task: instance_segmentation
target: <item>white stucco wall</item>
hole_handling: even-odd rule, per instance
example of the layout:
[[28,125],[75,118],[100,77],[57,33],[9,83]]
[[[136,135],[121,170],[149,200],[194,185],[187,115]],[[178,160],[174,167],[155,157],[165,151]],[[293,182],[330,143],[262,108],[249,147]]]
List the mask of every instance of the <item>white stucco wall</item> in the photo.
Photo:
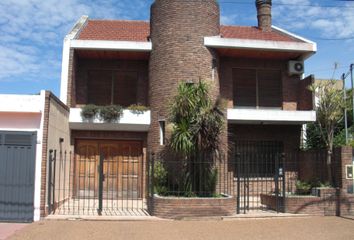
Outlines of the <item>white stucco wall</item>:
[[34,221],[40,220],[40,199],[41,177],[42,148],[44,113],[45,91],[41,91],[40,95],[8,95],[6,94],[0,95],[0,131],[21,131],[36,132],[37,136],[35,172],[34,195]]

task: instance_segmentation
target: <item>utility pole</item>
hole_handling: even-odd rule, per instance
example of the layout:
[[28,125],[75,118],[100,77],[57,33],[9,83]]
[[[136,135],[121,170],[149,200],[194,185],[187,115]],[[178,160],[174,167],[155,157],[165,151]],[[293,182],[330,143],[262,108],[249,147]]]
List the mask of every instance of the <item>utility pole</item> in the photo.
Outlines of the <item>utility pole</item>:
[[[348,143],[348,130],[347,115],[347,111],[346,104],[345,105],[344,113],[345,129],[345,136],[346,146]],[[344,101],[346,102],[347,98],[346,94],[345,79],[346,78],[344,72],[342,75],[343,89],[343,93]]]

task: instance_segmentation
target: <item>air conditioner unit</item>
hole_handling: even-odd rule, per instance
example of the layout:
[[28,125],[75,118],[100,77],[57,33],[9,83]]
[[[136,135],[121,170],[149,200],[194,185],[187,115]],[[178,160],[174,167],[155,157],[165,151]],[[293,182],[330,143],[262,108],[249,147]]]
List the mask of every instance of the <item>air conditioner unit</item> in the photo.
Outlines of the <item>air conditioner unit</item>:
[[304,62],[302,61],[289,61],[288,65],[288,69],[289,75],[300,75],[304,73]]

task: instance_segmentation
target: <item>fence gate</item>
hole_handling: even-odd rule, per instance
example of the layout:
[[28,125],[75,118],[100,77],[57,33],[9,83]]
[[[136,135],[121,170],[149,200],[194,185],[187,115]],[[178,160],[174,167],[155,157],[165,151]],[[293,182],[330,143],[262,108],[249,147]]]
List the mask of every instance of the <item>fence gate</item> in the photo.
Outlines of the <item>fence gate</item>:
[[35,164],[36,133],[32,132],[0,132],[0,221],[30,222],[33,221],[34,207],[34,186]]
[[52,150],[49,155],[49,175],[48,179],[49,183],[48,200],[49,212],[53,214],[68,215],[107,215],[111,216],[124,215],[146,215],[146,202],[144,198],[144,185],[145,181],[144,176],[142,144],[140,141],[121,141],[79,140],[76,145],[75,153]]
[[237,185],[236,184],[237,208],[237,213],[247,213],[251,211],[265,210],[265,207],[262,203],[262,194],[273,194],[275,197],[275,211],[279,212],[283,212],[283,204],[282,197],[285,190],[284,159],[283,150],[283,146],[281,142],[273,141],[238,141],[235,146],[236,154],[236,164],[235,169]]

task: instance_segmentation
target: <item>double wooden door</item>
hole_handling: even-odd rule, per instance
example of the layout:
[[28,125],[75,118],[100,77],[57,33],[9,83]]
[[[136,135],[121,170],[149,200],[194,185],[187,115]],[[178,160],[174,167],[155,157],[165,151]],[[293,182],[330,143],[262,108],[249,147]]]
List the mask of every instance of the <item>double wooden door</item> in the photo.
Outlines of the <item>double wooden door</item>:
[[[74,187],[77,197],[86,198],[97,198],[100,184],[102,180],[103,198],[116,199],[132,199],[141,198],[142,180],[142,162],[143,158],[142,149],[142,143],[139,141],[114,141],[92,140],[78,140],[76,143],[75,180],[76,179]],[[100,167],[103,167],[103,178],[99,178],[99,171]],[[100,158],[103,158],[103,166],[100,166]]]

